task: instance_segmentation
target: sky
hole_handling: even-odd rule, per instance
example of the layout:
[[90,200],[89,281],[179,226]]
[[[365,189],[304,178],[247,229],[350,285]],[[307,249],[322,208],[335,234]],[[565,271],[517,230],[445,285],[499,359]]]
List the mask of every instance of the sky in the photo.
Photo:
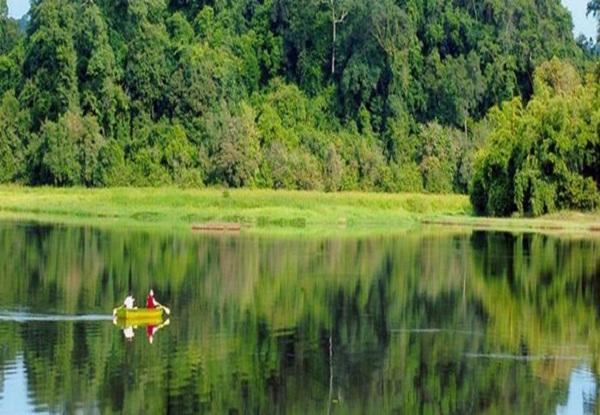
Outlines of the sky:
[[[577,36],[582,33],[587,37],[596,38],[596,20],[592,17],[586,19],[586,0],[561,0],[564,6],[566,6],[571,12],[574,23],[574,35]],[[7,0],[9,11],[9,16],[17,19],[23,16],[29,9],[29,0]]]
[[14,18],[19,19],[25,14],[26,14],[29,8],[29,0],[7,0],[8,7],[9,11],[9,16]]
[[597,30],[596,19],[590,15],[588,19],[586,16],[587,0],[561,0],[564,6],[571,11],[572,16],[574,23],[574,35],[577,36],[582,33],[588,38],[592,37],[595,41]]

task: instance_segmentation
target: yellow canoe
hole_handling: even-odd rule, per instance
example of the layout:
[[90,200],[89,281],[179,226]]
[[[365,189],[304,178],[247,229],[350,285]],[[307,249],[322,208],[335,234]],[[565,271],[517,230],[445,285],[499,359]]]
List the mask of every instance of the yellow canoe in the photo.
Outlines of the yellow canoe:
[[138,308],[136,309],[119,309],[117,312],[117,319],[122,320],[132,321],[139,322],[162,322],[163,309],[159,308],[152,309],[146,308]]

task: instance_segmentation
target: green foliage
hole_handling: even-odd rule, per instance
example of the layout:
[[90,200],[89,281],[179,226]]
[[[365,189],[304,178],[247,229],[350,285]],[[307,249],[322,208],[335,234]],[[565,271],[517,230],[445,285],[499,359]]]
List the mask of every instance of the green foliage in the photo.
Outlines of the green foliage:
[[[11,167],[2,180],[42,184],[104,186],[135,184],[146,186],[172,185],[185,186],[221,185],[345,191],[352,190],[450,192],[465,193],[474,174],[483,186],[485,175],[473,171],[474,155],[483,142],[480,125],[489,109],[519,96],[523,103],[549,89],[572,97],[582,83],[577,70],[564,71],[559,63],[541,64],[555,55],[582,71],[594,54],[584,51],[572,37],[569,16],[558,0],[506,2],[444,2],[341,0],[226,0],[192,2],[181,0],[122,1],[110,2],[51,0],[33,2],[25,36],[21,36],[0,2],[0,95],[13,90],[19,103],[18,120],[4,135],[3,142],[23,150],[6,165],[23,164],[17,169]],[[588,144],[570,149],[560,147],[566,140],[547,130],[548,158],[537,160],[539,169],[556,169],[547,187],[546,173],[518,172],[516,158],[505,168],[508,188],[515,189],[515,175],[519,174],[515,205],[524,212],[564,208],[562,203],[550,204],[551,195],[578,194],[592,188],[586,179],[600,163]],[[587,169],[581,180],[566,177],[573,165],[556,163],[552,139],[562,150],[559,156],[577,154],[577,164]],[[558,107],[543,116],[546,127],[570,117]],[[491,204],[503,204],[500,187]],[[555,131],[567,131],[568,125],[556,125]],[[535,193],[535,205],[523,200]],[[89,133],[78,133],[75,124]]]
[[42,173],[43,180],[47,180],[46,184],[52,184],[58,186],[67,186],[78,185],[91,186],[95,185],[94,178],[100,150],[104,144],[104,140],[99,131],[99,127],[93,117],[82,117],[75,113],[69,112],[59,118],[57,122],[47,121],[42,127],[40,134],[40,150],[42,155],[40,169]]
[[37,131],[45,120],[56,122],[60,116],[70,110],[76,110],[78,102],[77,57],[73,38],[75,30],[75,4],[67,0],[52,0],[32,4],[30,13],[31,19],[27,30],[25,60],[23,64],[23,72],[26,85],[20,97],[21,103],[31,108],[32,112],[33,130]]
[[24,175],[25,159],[24,132],[21,127],[24,115],[20,110],[18,101],[15,96],[14,91],[10,90],[3,95],[0,107],[0,183],[6,183],[22,181]]
[[278,140],[272,140],[269,144],[268,150],[266,151],[265,156],[263,170],[267,169],[267,172],[263,172],[267,183],[269,183],[269,187],[276,189],[290,188],[293,186],[294,172],[291,168],[290,161],[290,154],[285,144]]
[[131,181],[131,185],[142,187],[149,187],[156,186],[157,183],[164,184],[170,184],[170,179],[166,167],[161,164],[162,156],[160,149],[155,146],[150,147],[142,147],[133,152],[128,160],[132,174]]
[[132,99],[136,101],[156,119],[163,113],[160,104],[168,77],[167,54],[167,48],[169,44],[168,34],[163,23],[154,24],[146,20],[141,20],[137,25],[135,37],[130,42],[126,59],[127,64],[124,69],[125,88],[129,93]]
[[420,164],[425,190],[434,193],[451,193],[453,190],[453,181],[457,164],[457,156],[455,146],[458,141],[453,135],[453,131],[444,128],[436,123],[432,123],[423,128],[420,135],[422,148],[420,152],[422,159]]
[[117,141],[111,140],[100,150],[98,157],[98,163],[94,178],[98,186],[106,187],[119,186],[125,186],[129,184],[130,180],[130,175],[126,167],[124,151]]
[[326,150],[324,161],[324,170],[323,174],[324,180],[324,190],[331,192],[339,191],[341,188],[341,183],[344,167],[343,160],[337,148],[334,145],[330,145]]
[[2,95],[11,89],[15,91],[19,84],[21,76],[20,71],[19,65],[13,58],[8,56],[0,55],[0,94]]
[[236,187],[252,186],[256,177],[260,163],[260,157],[258,135],[254,123],[254,114],[251,108],[243,105],[240,116],[231,115],[227,109],[223,109],[222,118],[218,119],[210,131],[211,141],[218,143],[214,156],[214,175],[218,181],[223,181],[227,186]]
[[485,149],[481,153],[477,162],[471,192],[471,199],[478,213],[499,216],[506,216],[514,213],[537,216],[560,209],[593,209],[598,205],[597,176],[598,127],[600,119],[597,111],[600,103],[596,93],[597,83],[582,87],[580,79],[571,65],[554,59],[540,66],[535,77],[535,94],[524,109],[517,100],[490,114],[494,126]]

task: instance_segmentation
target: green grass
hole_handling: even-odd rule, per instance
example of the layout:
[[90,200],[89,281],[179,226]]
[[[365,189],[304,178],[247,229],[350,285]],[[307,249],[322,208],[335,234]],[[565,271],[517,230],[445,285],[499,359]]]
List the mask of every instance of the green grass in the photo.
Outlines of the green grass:
[[122,188],[100,189],[70,188],[33,188],[14,186],[0,186],[0,218],[107,226],[148,227],[189,230],[194,223],[217,222],[240,222],[244,232],[292,233],[355,232],[403,232],[420,224],[519,231],[554,232],[600,232],[600,215],[565,212],[535,219],[521,218],[502,219],[474,217],[467,196],[455,195],[394,194],[347,192],[337,193],[234,189],[215,189],[185,190],[173,188]]
[[267,229],[308,229],[323,228],[328,229],[374,227],[406,227],[418,224],[422,215],[470,215],[468,197],[452,195],[447,196],[414,194],[335,193],[234,189],[216,189],[186,190],[171,188],[123,188],[101,189],[70,188],[66,189],[48,188],[32,188],[13,186],[0,186],[0,216],[6,218],[16,218],[77,223],[116,223],[127,226],[144,225],[164,226],[175,228],[189,229],[192,224],[212,221],[241,222],[246,231],[257,231]]

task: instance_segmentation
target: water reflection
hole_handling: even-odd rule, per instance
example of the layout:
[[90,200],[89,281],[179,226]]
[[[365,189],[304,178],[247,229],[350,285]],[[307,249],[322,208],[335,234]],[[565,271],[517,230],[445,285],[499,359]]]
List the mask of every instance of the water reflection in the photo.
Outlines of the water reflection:
[[[14,384],[15,363],[21,358],[23,383],[33,409],[53,412],[304,413],[364,412],[369,413],[470,413],[491,412],[546,413],[597,408],[600,292],[600,240],[539,235],[430,229],[394,236],[319,238],[275,238],[238,235],[198,235],[0,222],[0,345],[0,385],[5,390]],[[171,319],[161,324],[119,327],[104,319],[127,292],[147,293],[151,287],[161,293],[161,301],[172,307]],[[9,402],[3,393],[0,406]]]
[[556,413],[560,415],[565,414],[592,414],[596,413],[595,409],[597,400],[598,390],[596,378],[590,368],[583,365],[581,365],[574,369],[570,376],[568,397],[566,405],[558,405]]
[[152,344],[156,335],[158,331],[166,327],[171,323],[169,318],[159,323],[147,323],[135,324],[127,321],[123,322],[114,317],[113,324],[122,332],[125,339],[132,342],[136,334],[136,332],[140,331],[144,332],[146,336],[149,343]]
[[33,413],[35,408],[30,403],[28,397],[28,391],[26,377],[26,370],[23,357],[22,355],[17,355],[14,362],[10,362],[4,369],[2,386],[0,397],[0,413],[9,413],[20,414]]

